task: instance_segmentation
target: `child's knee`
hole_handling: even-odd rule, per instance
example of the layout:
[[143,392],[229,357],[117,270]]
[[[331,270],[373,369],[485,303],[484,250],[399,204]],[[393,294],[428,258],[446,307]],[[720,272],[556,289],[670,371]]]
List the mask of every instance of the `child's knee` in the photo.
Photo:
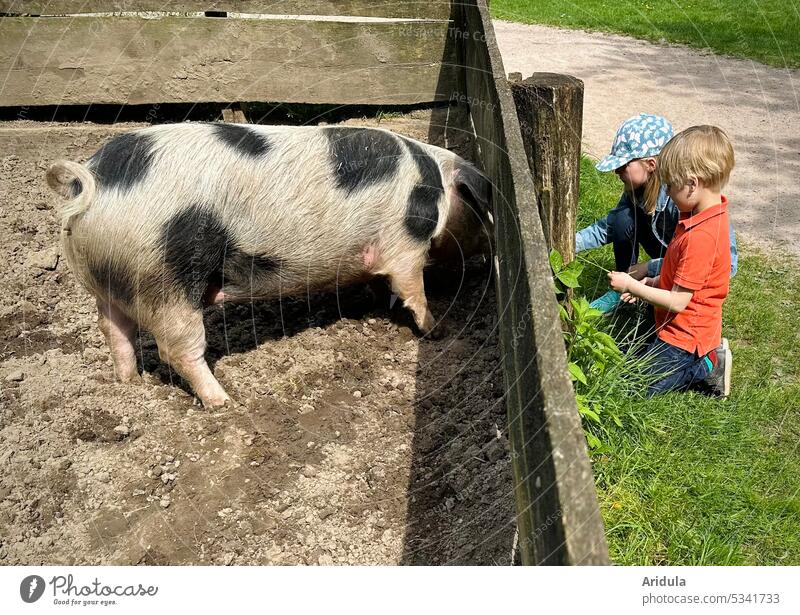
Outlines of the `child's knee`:
[[608,228],[611,241],[627,241],[633,239],[635,232],[635,218],[631,209],[623,209],[625,210],[615,211],[613,215],[609,216],[609,226]]

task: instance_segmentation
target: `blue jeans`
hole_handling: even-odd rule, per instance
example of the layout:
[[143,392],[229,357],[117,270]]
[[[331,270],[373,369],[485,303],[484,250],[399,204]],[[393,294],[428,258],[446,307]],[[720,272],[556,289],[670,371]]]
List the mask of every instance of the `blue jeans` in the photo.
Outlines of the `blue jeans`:
[[[648,215],[639,207],[630,202],[628,206],[618,207],[609,212],[608,219],[608,226],[609,238],[613,244],[616,271],[627,271],[629,267],[638,262],[640,244],[652,259],[662,258],[666,252],[666,248],[655,234],[652,227],[652,217]],[[673,236],[677,222],[677,208],[673,211],[666,211],[659,214],[656,221],[657,231],[667,245]]]
[[651,397],[669,391],[685,391],[690,387],[703,381],[710,373],[709,363],[704,356],[699,356],[696,352],[692,353],[664,342],[659,337],[647,346],[641,355],[648,358],[649,363],[646,371],[657,379],[648,386],[647,397]]

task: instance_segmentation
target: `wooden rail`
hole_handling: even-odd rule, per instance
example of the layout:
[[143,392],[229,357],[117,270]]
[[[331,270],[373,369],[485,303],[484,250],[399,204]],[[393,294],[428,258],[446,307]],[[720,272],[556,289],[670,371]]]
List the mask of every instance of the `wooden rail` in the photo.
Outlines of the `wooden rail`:
[[[250,101],[328,104],[414,104],[446,100],[459,72],[452,58],[453,43],[448,37],[450,2],[352,2],[104,2],[0,2],[0,52],[0,106],[227,102]],[[287,14],[231,16],[224,19],[163,13],[172,10],[198,11],[233,8],[261,13],[282,10]],[[111,14],[116,9],[135,10],[158,9],[159,15]],[[352,12],[338,17],[322,17],[335,10]],[[41,12],[51,16],[18,16]],[[286,16],[308,10],[315,14]]]
[[341,15],[375,17],[391,17],[437,19],[448,19],[451,13],[450,0],[419,0],[415,1],[391,0],[0,0],[0,13],[48,15],[107,12],[206,12],[267,13],[275,15]]

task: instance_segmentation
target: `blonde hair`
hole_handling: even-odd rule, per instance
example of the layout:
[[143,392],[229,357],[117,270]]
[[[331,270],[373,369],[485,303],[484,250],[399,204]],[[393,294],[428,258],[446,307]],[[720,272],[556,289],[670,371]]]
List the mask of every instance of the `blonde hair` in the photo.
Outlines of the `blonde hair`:
[[[656,168],[649,176],[645,183],[643,193],[643,201],[642,208],[646,214],[651,215],[656,210],[657,206],[658,197],[660,193],[661,184]],[[636,198],[636,190],[625,188],[632,201],[638,204]],[[646,157],[656,159],[656,165],[658,165],[658,156],[650,156]],[[645,159],[635,159],[630,162],[634,162]]]
[[644,195],[644,205],[643,209],[646,214],[651,215],[655,212],[660,191],[661,183],[656,169],[656,170],[650,174],[645,186]]
[[674,136],[661,151],[657,172],[661,182],[668,185],[684,185],[692,175],[698,178],[709,188],[720,191],[727,183],[735,163],[733,147],[726,133],[716,126],[701,125],[691,127]]

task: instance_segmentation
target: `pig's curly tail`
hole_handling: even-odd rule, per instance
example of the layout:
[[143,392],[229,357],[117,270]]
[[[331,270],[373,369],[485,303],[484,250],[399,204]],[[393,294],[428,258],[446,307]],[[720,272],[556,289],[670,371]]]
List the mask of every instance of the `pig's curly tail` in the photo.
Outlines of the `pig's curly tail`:
[[60,160],[53,164],[48,170],[46,174],[47,183],[54,191],[66,199],[60,209],[61,220],[63,229],[68,229],[71,219],[87,210],[94,198],[96,190],[96,183],[93,175],[89,169],[83,165],[70,161]]

